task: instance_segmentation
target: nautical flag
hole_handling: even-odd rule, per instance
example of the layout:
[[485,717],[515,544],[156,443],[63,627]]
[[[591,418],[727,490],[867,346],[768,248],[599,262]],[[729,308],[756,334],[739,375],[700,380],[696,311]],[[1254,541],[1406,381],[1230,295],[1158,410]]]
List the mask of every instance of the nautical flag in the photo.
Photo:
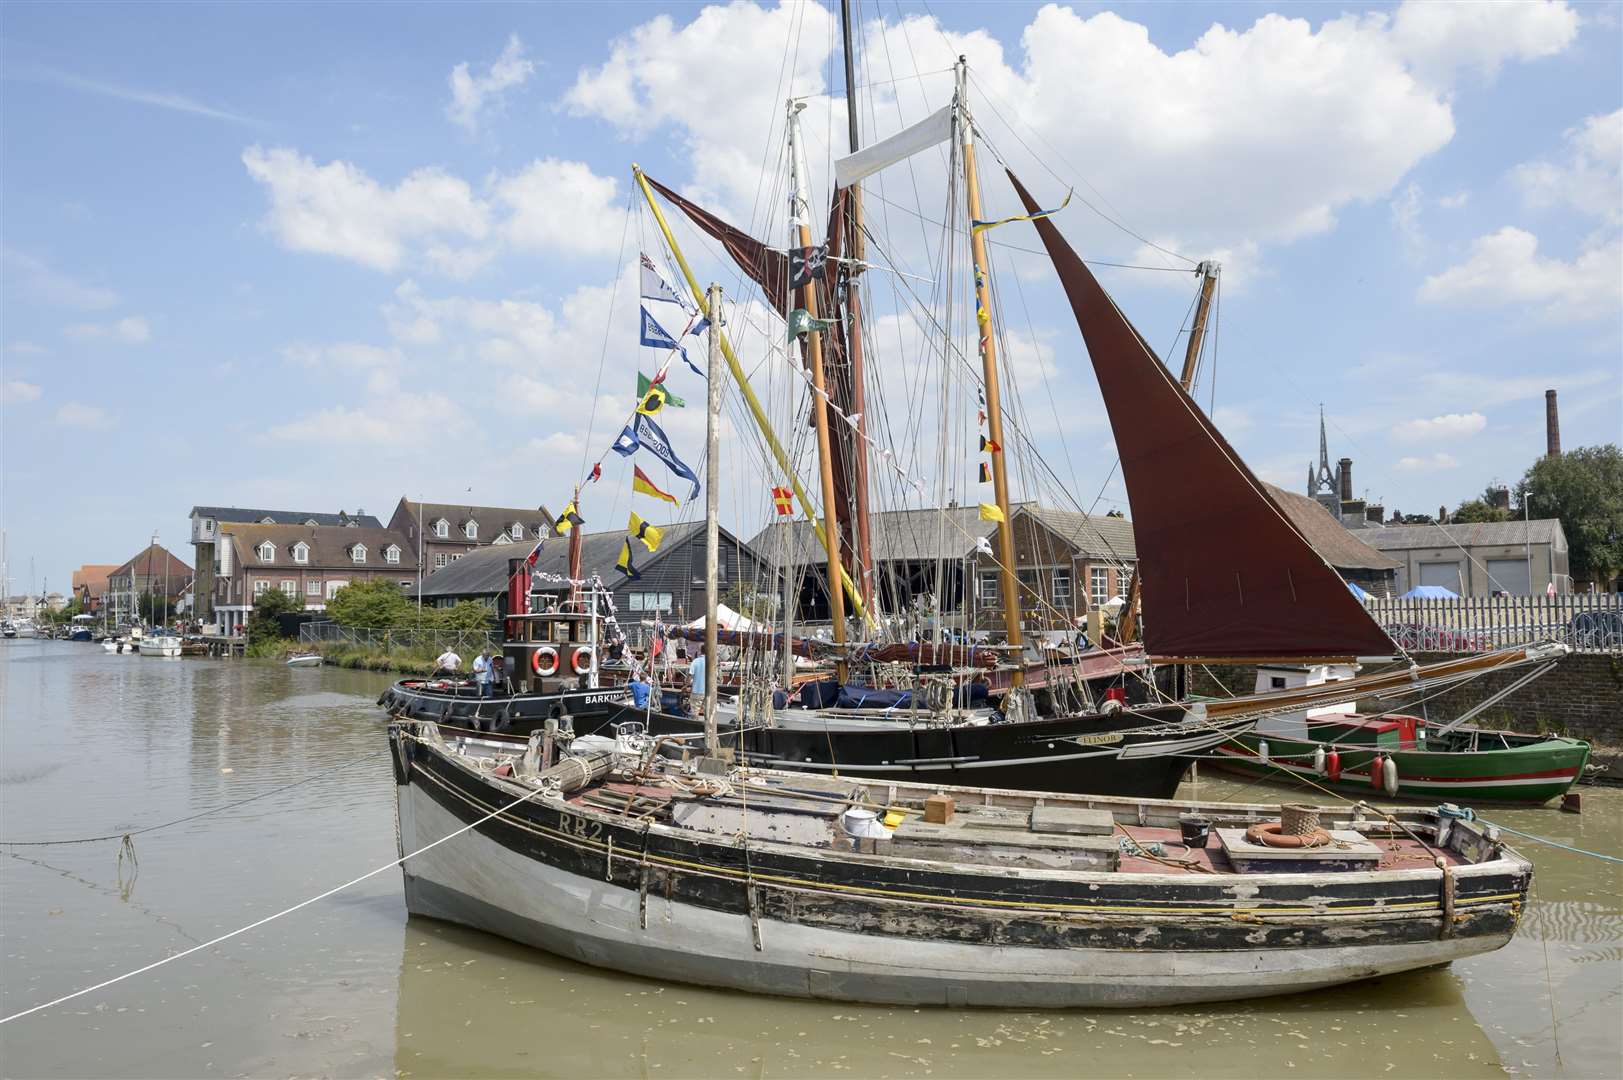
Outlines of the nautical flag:
[[560,534],[567,532],[574,526],[584,525],[584,520],[578,513],[575,503],[571,501],[565,508],[563,513],[554,524],[554,531]]
[[635,453],[640,444],[631,424],[627,424],[620,435],[610,448],[620,455],[628,457]]
[[530,567],[534,567],[541,552],[545,541],[545,536],[542,536],[534,546],[532,550],[526,558],[526,564]]
[[977,415],[978,417],[977,424],[984,424],[986,420],[987,415],[983,409],[979,409]]
[[706,374],[698,368],[688,355],[687,351],[654,319],[645,307],[641,308],[641,323],[639,339],[641,345],[668,351],[675,350],[679,352],[686,365],[696,374],[703,378]]
[[981,503],[979,506],[979,515],[980,519],[1002,523],[1006,521],[1005,513],[996,505],[992,504]]
[[675,453],[666,434],[650,417],[639,413],[627,429],[636,445],[648,450],[676,474],[690,481],[693,486],[689,499],[696,497],[701,486],[695,473]]
[[987,323],[990,318],[989,314],[983,305],[980,297],[977,293],[975,304],[976,316],[978,322],[983,325]]
[[688,332],[687,336],[698,336],[710,328],[711,320],[706,316],[699,319]]
[[834,325],[836,320],[813,318],[805,308],[795,308],[787,317],[788,335],[791,339],[805,333],[824,330]]
[[632,559],[631,539],[627,538],[623,544],[622,550],[616,562],[617,568],[628,578],[633,580],[640,579],[641,575],[634,565]]
[[674,505],[678,505],[679,501],[676,497],[660,489],[651,480],[639,467],[634,466],[634,472],[633,489],[634,493],[640,493],[664,500]]
[[802,288],[810,284],[814,280],[824,280],[828,251],[826,245],[806,247],[790,252],[790,288]]
[[793,493],[789,487],[775,487],[772,490],[773,503],[778,516],[792,516],[794,512]]
[[600,480],[602,472],[601,461],[593,465],[590,475],[590,480],[593,482]]
[[659,387],[664,396],[664,404],[674,407],[685,407],[685,401],[672,394],[664,384],[664,379],[651,380],[646,376],[639,372],[638,376],[637,391],[639,400],[645,398],[649,391],[650,387]]
[[982,461],[979,465],[979,482],[986,483],[991,481],[991,475],[990,466]]
[[1057,213],[1065,208],[1071,200],[1072,192],[1068,191],[1066,198],[1059,207],[1047,210],[1040,210],[1027,214],[1016,215],[992,221],[975,220],[971,222],[971,229],[972,235],[1008,223],[1016,221],[1034,220],[1047,217]]
[[656,384],[650,386],[643,392],[635,410],[639,414],[651,416],[657,413],[667,401],[668,396],[662,386]]
[[1001,451],[1001,446],[996,442],[983,435],[980,438],[980,450],[984,452],[991,452],[995,453]]
[[628,524],[628,530],[632,538],[640,540],[650,552],[656,551],[662,538],[662,529],[652,525],[644,520],[636,512],[631,512]]
[[982,536],[976,538],[976,549],[978,553],[990,556],[995,556],[989,538]]
[[645,299],[675,303],[684,307],[682,300],[666,282],[649,256],[644,252],[641,256],[641,296]]

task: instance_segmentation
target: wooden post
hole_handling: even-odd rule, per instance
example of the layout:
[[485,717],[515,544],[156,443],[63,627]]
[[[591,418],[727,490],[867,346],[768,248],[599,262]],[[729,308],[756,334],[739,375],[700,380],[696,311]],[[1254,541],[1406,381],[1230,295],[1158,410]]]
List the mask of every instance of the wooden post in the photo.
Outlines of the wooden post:
[[706,618],[704,640],[704,670],[705,680],[703,704],[704,733],[706,753],[713,756],[718,750],[716,711],[719,670],[717,665],[718,571],[719,530],[718,525],[719,499],[719,416],[722,394],[722,371],[719,341],[721,287],[712,282],[708,293],[713,332],[709,334],[707,377],[705,565]]

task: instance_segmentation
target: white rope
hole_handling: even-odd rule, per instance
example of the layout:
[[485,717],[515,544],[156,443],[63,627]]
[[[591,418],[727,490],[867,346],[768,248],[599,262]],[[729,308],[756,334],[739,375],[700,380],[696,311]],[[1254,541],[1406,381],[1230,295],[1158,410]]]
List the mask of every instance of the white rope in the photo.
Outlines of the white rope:
[[466,832],[542,793],[542,789],[537,789],[467,825],[411,853],[376,868],[347,882],[278,912],[191,948],[96,984],[73,992],[0,1019],[2,1025],[96,991],[216,945],[322,900],[385,871],[401,865],[406,861]]

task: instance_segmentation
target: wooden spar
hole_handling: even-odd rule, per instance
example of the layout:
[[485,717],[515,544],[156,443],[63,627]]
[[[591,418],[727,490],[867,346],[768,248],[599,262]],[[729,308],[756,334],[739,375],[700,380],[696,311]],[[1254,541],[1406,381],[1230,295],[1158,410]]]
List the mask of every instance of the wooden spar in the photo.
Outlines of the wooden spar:
[[[871,552],[871,527],[869,497],[861,297],[857,279],[862,272],[865,253],[863,226],[862,188],[860,182],[850,186],[846,221],[849,239],[846,252],[849,259],[847,280],[845,337],[852,390],[852,409],[856,416],[853,462],[853,477],[856,553],[853,563],[862,597],[867,606],[872,607],[874,591],[874,571]],[[856,153],[859,148],[859,132],[856,106],[853,43],[850,0],[841,0],[841,11],[847,108],[849,153]]]
[[[720,346],[729,371],[743,398],[752,417],[773,455],[775,461],[794,492],[797,503],[812,525],[820,545],[824,542],[824,528],[806,492],[747,377],[727,336],[720,326],[718,313],[710,329],[720,335]],[[705,295],[679,246],[642,170],[634,164],[633,175],[656,222],[682,273],[691,295],[705,317],[712,316]],[[852,579],[842,568],[840,579],[854,610],[872,626],[873,618]]]
[[[1180,380],[1180,384],[1186,393],[1191,393],[1198,370],[1203,341],[1220,264],[1207,259],[1198,265],[1197,270],[1202,276],[1201,290],[1197,304]],[[1140,590],[1140,581],[1136,566],[1130,577],[1121,617],[1118,622],[1117,641],[1130,642],[1136,631],[1137,608]]]
[[[805,342],[812,383],[812,409],[816,432],[824,514],[824,540],[833,642],[837,646],[845,644],[845,609],[843,592],[836,586],[843,574],[832,463],[832,453],[821,333],[814,326],[806,333]],[[810,214],[804,147],[798,118],[806,103],[792,99],[788,103],[787,123],[791,170],[791,226],[798,228],[798,242],[802,249],[813,247],[813,241],[808,221]],[[815,281],[808,278],[802,292],[802,306],[813,321],[819,317]],[[836,678],[843,683],[847,676],[847,667],[843,658],[836,662]]]
[[[705,565],[706,619],[704,637],[704,669],[705,681],[703,703],[704,734],[706,754],[715,755],[718,749],[716,710],[719,669],[717,651],[718,590],[719,436],[718,432],[722,382],[719,333],[711,333],[709,337],[707,376]],[[713,282],[708,292],[707,309],[719,316],[722,289]]]
[[[995,337],[992,331],[988,265],[984,234],[971,226],[977,307],[977,324],[985,385],[988,438],[1000,448],[991,453],[995,500],[1002,516],[998,529],[1000,581],[1007,643],[1018,648],[1023,644],[1018,587],[1016,582],[1014,544],[1009,503]],[[967,111],[967,61],[961,56],[956,66],[957,88],[957,122],[961,139],[968,213],[971,223],[982,218],[979,182],[975,161],[973,130]],[[1011,686],[1018,687],[1024,683],[1023,668],[1017,666],[1011,680]]]
[[[572,604],[578,604],[580,600],[579,580],[581,572],[582,526],[578,524],[571,524],[568,557],[569,568],[568,574],[571,581],[570,596]],[[579,517],[579,485],[574,488],[571,503]]]

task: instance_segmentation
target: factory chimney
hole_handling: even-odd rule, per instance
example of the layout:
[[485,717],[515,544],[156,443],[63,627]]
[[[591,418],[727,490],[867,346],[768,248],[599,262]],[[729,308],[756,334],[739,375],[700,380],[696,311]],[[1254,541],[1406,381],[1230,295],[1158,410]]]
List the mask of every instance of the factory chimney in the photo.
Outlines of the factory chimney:
[[1557,396],[1557,390],[1548,388],[1545,395],[1546,406],[1547,456],[1552,457],[1560,456],[1561,452]]
[[1353,462],[1351,458],[1343,457],[1338,461],[1339,491],[1339,499],[1344,502],[1352,501],[1354,497],[1351,471]]

